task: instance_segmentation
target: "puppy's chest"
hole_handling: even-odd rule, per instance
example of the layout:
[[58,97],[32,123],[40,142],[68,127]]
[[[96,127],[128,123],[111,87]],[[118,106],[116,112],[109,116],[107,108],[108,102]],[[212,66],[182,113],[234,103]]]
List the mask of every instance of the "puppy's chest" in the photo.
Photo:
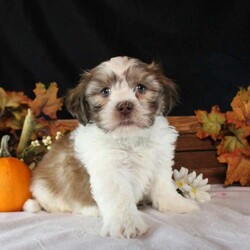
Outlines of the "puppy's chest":
[[153,153],[153,149],[151,141],[132,142],[126,141],[124,142],[120,142],[117,146],[118,151],[116,152],[119,154],[120,162],[119,167],[122,169],[129,169],[135,171],[140,171],[141,168],[145,170],[152,170],[154,164],[155,158]]
[[117,163],[117,167],[120,173],[122,173],[131,184],[135,193],[135,195],[139,200],[142,194],[146,194],[147,193],[153,178],[155,167],[155,157],[152,146],[150,142],[139,144],[124,144],[119,148],[119,152],[120,156]]

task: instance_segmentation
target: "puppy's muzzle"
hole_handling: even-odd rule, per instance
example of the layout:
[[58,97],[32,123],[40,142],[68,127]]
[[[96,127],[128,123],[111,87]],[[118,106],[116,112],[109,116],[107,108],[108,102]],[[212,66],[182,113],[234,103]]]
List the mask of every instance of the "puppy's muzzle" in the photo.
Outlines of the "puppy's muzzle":
[[133,103],[126,101],[118,103],[116,107],[119,112],[123,115],[127,115],[131,113],[134,107]]

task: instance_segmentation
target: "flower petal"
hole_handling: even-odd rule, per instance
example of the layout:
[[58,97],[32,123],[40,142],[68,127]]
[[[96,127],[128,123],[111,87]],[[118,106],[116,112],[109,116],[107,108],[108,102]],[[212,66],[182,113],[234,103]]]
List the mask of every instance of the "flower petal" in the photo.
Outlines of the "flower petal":
[[192,188],[191,186],[185,183],[184,183],[182,187],[182,191],[185,192],[190,192]]
[[205,179],[204,179],[200,182],[199,187],[206,186],[208,182],[208,178],[207,178]]
[[204,185],[206,186],[199,187],[199,190],[203,191],[207,191],[210,190],[211,186],[210,184],[208,185]]
[[180,179],[180,172],[179,174],[178,170],[174,169],[173,174],[174,178],[176,181]]
[[187,176],[188,174],[188,169],[183,167],[182,168],[181,166],[180,173],[182,177],[183,178]]
[[196,177],[196,172],[194,171],[188,175],[187,178],[187,182],[190,184],[193,182]]
[[203,191],[200,191],[196,193],[196,200],[202,203],[203,203],[210,200],[211,199],[211,195],[207,192]]

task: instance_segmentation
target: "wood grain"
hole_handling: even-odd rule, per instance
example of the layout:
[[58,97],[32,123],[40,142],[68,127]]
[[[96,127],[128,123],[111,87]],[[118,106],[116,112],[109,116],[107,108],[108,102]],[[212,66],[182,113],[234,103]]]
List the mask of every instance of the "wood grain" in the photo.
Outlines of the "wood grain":
[[191,133],[183,133],[185,134],[180,134],[178,138],[177,143],[176,151],[200,151],[211,150],[215,150],[215,149],[217,145],[212,139],[208,139],[202,140],[198,139],[195,134]]
[[167,121],[168,120],[170,125],[174,126],[180,133],[196,133],[200,125],[197,121],[196,117],[194,116],[171,116],[167,117]]
[[176,152],[175,160],[176,164],[175,164],[177,167],[182,166],[189,168],[193,168],[197,169],[202,168],[213,168],[220,167],[222,164],[217,161],[217,156],[216,151],[189,151],[187,152]]

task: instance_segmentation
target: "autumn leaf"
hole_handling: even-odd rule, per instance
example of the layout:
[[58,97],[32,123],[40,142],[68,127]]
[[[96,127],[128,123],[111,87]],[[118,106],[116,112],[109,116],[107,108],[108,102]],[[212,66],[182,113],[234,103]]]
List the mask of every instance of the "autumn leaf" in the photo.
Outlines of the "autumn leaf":
[[207,137],[211,136],[213,140],[217,140],[220,134],[221,128],[221,126],[225,123],[226,119],[224,114],[220,112],[220,110],[218,106],[216,104],[214,107],[213,105],[211,112],[209,113],[206,111],[199,110],[195,111],[196,116],[198,120],[201,124],[201,128],[198,129],[197,136],[198,138],[203,139]]
[[34,115],[37,116],[41,114],[42,113],[48,116],[52,119],[56,119],[57,118],[56,114],[59,109],[60,111],[63,104],[62,98],[57,98],[58,89],[57,85],[54,81],[53,83],[51,83],[47,90],[45,86],[45,85],[41,83],[37,83],[35,89],[33,90],[36,96],[34,100],[32,102],[30,106]]
[[27,109],[23,109],[19,108],[21,109],[16,109],[11,111],[11,116],[7,116],[3,118],[3,119],[5,123],[6,128],[9,128],[14,130],[18,130],[22,129],[24,120],[27,113]]
[[16,108],[20,106],[21,105],[27,105],[29,104],[31,100],[22,92],[7,92],[2,88],[0,86],[0,111],[1,111],[7,108]]
[[226,186],[231,185],[236,182],[241,182],[239,183],[243,186],[250,186],[250,157],[244,154],[237,149],[233,151],[234,152],[221,154],[218,158],[219,162],[222,163],[227,163],[228,165],[226,178],[225,183]]
[[77,122],[74,126],[74,124],[61,123],[63,122],[57,121],[59,120],[54,121],[50,120],[48,125],[49,133],[51,136],[55,137],[57,132],[61,132],[62,134],[66,134],[64,133],[74,130],[77,126]]
[[232,110],[233,111],[228,111],[226,114],[227,122],[230,123],[234,124],[236,128],[240,127],[242,125],[249,125],[250,127],[250,85],[247,89],[241,88],[238,92],[236,96],[234,98],[231,104]]
[[20,130],[22,127],[22,123],[26,114],[27,110],[27,108],[29,105],[31,101],[23,92],[7,92],[2,88],[0,88],[0,116],[1,120],[0,125],[0,130],[10,129],[15,130]]
[[75,129],[77,127],[77,123],[63,122],[62,122],[58,120],[47,120],[40,118],[35,120],[34,125],[33,134],[31,139],[34,140],[40,135],[51,135],[49,136],[55,137],[57,132],[62,132],[60,133],[64,134]]
[[230,185],[236,182],[240,182],[241,186],[250,185],[250,109],[250,85],[247,89],[241,88],[231,103],[232,111],[230,111],[225,114],[221,113],[218,106],[214,106],[209,114],[208,112],[199,110],[195,112],[198,120],[201,124],[201,128],[198,129],[197,136],[201,139],[211,136],[215,140],[219,139],[221,141],[217,148],[218,161],[222,163],[226,163],[228,167],[225,185]]
[[224,137],[221,142],[218,146],[217,149],[217,153],[220,154],[227,152],[229,153],[234,151],[236,149],[247,149],[249,148],[248,137],[250,134],[250,128],[249,126],[245,126],[237,129],[232,125],[230,126],[228,126],[228,128],[231,133],[231,135],[224,136]]

